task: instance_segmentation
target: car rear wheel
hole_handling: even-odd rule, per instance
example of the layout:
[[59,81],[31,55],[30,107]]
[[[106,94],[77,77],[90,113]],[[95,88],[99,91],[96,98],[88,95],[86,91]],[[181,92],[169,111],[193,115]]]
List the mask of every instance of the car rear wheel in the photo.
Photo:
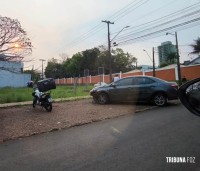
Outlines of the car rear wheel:
[[101,104],[107,104],[109,102],[109,98],[107,94],[103,93],[100,93],[98,96],[98,103]]
[[158,93],[154,95],[153,100],[154,104],[158,106],[162,106],[161,107],[166,105],[167,104],[167,100],[166,96],[162,93]]

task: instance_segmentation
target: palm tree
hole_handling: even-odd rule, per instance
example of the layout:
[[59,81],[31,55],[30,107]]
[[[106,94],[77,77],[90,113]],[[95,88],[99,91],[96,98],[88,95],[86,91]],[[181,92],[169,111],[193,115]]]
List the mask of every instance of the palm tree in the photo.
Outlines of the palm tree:
[[194,44],[190,45],[193,49],[194,50],[190,53],[193,54],[200,54],[200,37],[198,37],[197,40],[193,40],[196,42]]

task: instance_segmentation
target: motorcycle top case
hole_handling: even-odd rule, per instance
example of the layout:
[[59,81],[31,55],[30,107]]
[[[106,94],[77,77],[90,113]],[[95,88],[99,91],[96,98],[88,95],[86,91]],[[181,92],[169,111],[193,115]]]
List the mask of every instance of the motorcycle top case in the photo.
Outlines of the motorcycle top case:
[[37,87],[40,92],[44,92],[52,89],[56,89],[56,87],[55,80],[53,78],[49,78],[47,79],[41,80],[37,82]]

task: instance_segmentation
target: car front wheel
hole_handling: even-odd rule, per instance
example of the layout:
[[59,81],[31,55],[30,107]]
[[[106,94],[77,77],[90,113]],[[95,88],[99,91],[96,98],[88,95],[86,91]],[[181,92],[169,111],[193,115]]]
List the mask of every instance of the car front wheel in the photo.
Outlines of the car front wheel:
[[157,93],[153,98],[153,101],[155,105],[160,106],[161,106],[161,107],[166,105],[167,103],[167,99],[165,95],[161,93]]
[[93,103],[98,103],[98,98],[93,96]]
[[108,95],[104,93],[100,93],[98,96],[98,103],[101,104],[107,104],[109,101]]

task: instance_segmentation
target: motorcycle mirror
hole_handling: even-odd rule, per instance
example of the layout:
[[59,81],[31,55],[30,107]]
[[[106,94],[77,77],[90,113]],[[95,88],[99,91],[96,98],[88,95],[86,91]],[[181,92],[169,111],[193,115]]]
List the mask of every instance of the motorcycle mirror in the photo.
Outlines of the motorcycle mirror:
[[200,116],[200,78],[198,78],[193,80],[192,80],[186,83],[179,88],[178,92],[179,98],[182,103],[189,111],[198,116]]

